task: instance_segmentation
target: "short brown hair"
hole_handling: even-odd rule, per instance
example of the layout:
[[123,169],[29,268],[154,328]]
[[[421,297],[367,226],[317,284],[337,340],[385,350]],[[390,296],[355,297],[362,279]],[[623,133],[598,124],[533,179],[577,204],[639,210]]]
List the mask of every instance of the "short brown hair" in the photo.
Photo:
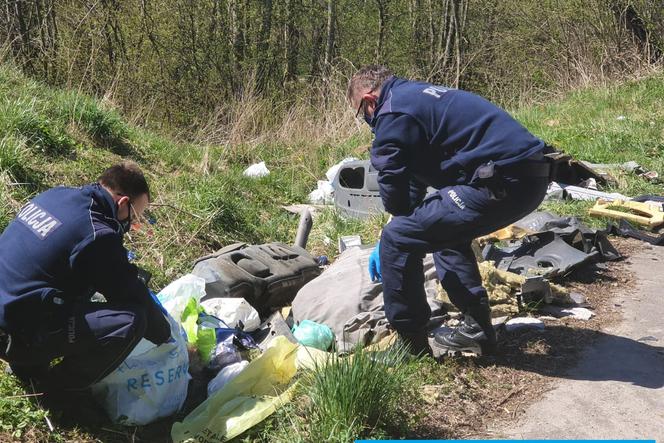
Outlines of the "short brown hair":
[[368,88],[372,90],[378,89],[389,77],[393,75],[391,71],[387,67],[380,65],[367,65],[361,69],[351,77],[348,85],[346,98],[351,102],[354,96],[359,89],[364,89]]
[[129,161],[124,161],[106,169],[99,177],[98,182],[104,186],[119,194],[127,196],[131,199],[135,199],[145,193],[150,201],[150,192],[148,184],[143,173],[140,168],[135,162]]

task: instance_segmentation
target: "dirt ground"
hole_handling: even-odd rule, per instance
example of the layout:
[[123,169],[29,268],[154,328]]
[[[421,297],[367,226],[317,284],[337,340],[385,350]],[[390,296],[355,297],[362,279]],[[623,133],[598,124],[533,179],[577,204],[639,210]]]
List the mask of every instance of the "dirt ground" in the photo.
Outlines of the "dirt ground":
[[633,240],[610,238],[623,256],[623,260],[585,267],[556,282],[586,296],[588,302],[597,315],[587,321],[572,319],[545,320],[545,330],[499,331],[497,356],[475,358],[461,357],[453,358],[454,373],[451,390],[447,385],[433,385],[425,387],[425,396],[429,401],[423,418],[413,434],[419,438],[497,438],[492,430],[513,422],[524,413],[527,407],[540,398],[579,360],[580,353],[588,346],[603,336],[603,330],[621,319],[620,306],[613,303],[616,296],[635,286],[634,275],[629,269],[629,256],[643,247],[643,243]]

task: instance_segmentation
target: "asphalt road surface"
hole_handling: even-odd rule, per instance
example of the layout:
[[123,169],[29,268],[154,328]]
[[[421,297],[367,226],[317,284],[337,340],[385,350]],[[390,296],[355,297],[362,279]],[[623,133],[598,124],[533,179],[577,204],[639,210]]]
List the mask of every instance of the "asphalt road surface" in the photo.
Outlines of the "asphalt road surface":
[[622,306],[623,321],[602,331],[606,334],[584,351],[577,365],[567,372],[544,397],[527,408],[526,412],[514,425],[491,430],[494,435],[505,438],[528,439],[653,439],[664,443],[664,247],[651,246],[644,244],[643,249],[629,257],[631,271],[635,274],[636,288],[617,297],[613,302]]

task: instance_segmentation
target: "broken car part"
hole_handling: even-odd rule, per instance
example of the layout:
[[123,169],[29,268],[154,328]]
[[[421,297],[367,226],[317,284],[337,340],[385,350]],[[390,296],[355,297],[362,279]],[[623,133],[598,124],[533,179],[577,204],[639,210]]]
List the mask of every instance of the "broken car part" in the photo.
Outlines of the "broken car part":
[[657,236],[650,235],[646,232],[639,230],[625,220],[620,220],[617,225],[615,223],[611,224],[607,228],[607,232],[616,235],[633,238],[640,240],[653,245],[664,246],[664,234]]
[[563,152],[557,151],[553,148],[547,145],[545,152],[545,156],[551,165],[551,170],[550,179],[555,182],[576,185],[588,179],[593,178],[599,185],[606,185],[610,182],[615,182],[615,179],[606,174],[601,174],[582,162],[574,159],[569,155]]
[[583,163],[588,167],[591,168],[601,174],[607,174],[611,170],[621,170],[635,174],[651,182],[655,183],[659,182],[659,174],[655,171],[649,171],[644,168],[635,161],[630,161],[620,164],[596,164],[584,161]]
[[252,333],[252,336],[262,351],[265,351],[272,340],[279,336],[283,336],[292,343],[298,344],[298,342],[281,313],[277,311],[264,321],[257,330]]
[[312,228],[313,222],[312,216],[308,208],[304,208],[301,213],[294,244],[302,249],[306,249],[306,247],[309,235]]
[[340,168],[333,181],[335,207],[343,214],[349,217],[363,219],[385,211],[379,192],[379,187],[377,179],[378,172],[371,164],[369,160],[346,162]]
[[629,200],[629,197],[623,195],[618,193],[609,193],[582,187],[563,184],[562,183],[552,182],[548,187],[546,199],[565,199],[589,201],[594,201],[600,198],[608,201],[621,200]]
[[588,254],[578,250],[568,244],[561,238],[552,232],[543,232],[525,237],[518,245],[509,247],[499,247],[495,245],[487,245],[483,252],[484,258],[495,262],[498,269],[508,271],[527,276],[535,276],[539,275],[548,278],[564,275],[580,265],[593,261],[600,255],[598,251]]
[[603,260],[608,261],[615,260],[621,257],[620,253],[610,243],[604,231],[597,231],[586,226],[577,217],[561,217],[548,212],[534,212],[513,224],[513,226],[536,233],[549,231],[561,236],[565,242],[577,249],[586,253],[589,253],[595,250],[599,251]]
[[277,308],[290,304],[299,289],[312,279],[319,275],[321,271],[315,258],[302,248],[281,243],[272,243],[249,246],[243,243],[237,243],[223,248],[211,255],[196,260],[192,274],[204,278],[206,295],[203,300],[218,297],[241,297],[251,304],[262,316]]
[[591,215],[607,217],[617,219],[622,219],[654,229],[664,224],[664,213],[661,206],[662,205],[631,201],[615,201],[611,202],[599,199],[596,203],[589,211]]

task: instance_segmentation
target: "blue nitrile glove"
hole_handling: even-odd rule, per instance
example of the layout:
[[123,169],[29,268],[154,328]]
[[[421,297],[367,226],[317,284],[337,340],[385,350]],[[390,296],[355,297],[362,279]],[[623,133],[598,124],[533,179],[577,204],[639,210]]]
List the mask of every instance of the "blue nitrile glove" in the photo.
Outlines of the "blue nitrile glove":
[[369,268],[368,266],[369,275],[372,281],[378,281],[378,282],[382,281],[382,278],[380,266],[380,242],[378,242],[375,247],[369,258]]

